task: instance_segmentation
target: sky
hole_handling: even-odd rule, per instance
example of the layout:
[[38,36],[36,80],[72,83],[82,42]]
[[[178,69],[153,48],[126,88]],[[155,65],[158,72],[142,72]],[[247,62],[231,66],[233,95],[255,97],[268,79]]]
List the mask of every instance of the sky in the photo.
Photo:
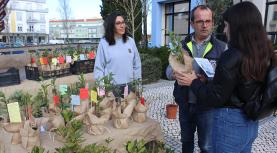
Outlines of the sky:
[[[90,18],[101,17],[100,12],[100,6],[102,3],[102,1],[100,0],[68,0],[70,1],[71,15],[73,19],[85,19]],[[59,6],[59,0],[46,0],[49,10],[49,19],[60,19]]]

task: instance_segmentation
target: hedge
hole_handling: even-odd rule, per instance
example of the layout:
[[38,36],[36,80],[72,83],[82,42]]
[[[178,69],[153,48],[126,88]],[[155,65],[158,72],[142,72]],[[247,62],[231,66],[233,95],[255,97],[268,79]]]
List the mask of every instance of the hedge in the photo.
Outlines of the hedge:
[[155,57],[159,58],[161,61],[161,67],[162,65],[161,72],[161,78],[166,79],[166,74],[165,76],[166,69],[169,63],[168,62],[169,51],[168,51],[169,49],[167,47],[163,46],[164,47],[156,48],[158,47],[154,48],[150,48],[146,49],[144,48],[140,48],[138,49],[141,54],[148,54]]
[[162,72],[162,64],[160,59],[156,57],[152,56],[148,54],[140,54],[142,65],[142,76],[143,84],[145,84],[157,81],[161,78]]

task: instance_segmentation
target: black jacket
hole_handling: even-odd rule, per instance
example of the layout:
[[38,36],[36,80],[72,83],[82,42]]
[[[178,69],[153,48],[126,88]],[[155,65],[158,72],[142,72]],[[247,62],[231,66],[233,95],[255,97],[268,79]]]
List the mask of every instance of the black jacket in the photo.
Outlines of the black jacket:
[[226,107],[241,108],[244,104],[244,103],[252,100],[256,98],[262,86],[262,82],[254,81],[247,81],[243,78],[240,70],[242,58],[241,57],[241,53],[237,50],[233,48],[229,48],[228,50],[224,52],[218,62],[213,81],[207,84],[202,83],[199,79],[194,80],[191,86],[194,93],[199,100],[197,101],[198,105],[205,107]]
[[[210,60],[214,60],[215,62],[219,59],[221,55],[224,51],[226,47],[226,44],[223,42],[217,39],[212,35],[210,41],[211,45],[212,43],[212,48],[205,54],[204,58],[206,58]],[[186,86],[182,86],[178,85],[177,81],[175,81],[173,95],[175,99],[175,101],[181,108],[188,100],[188,94],[189,88]],[[192,52],[188,46],[187,44],[190,42],[191,42],[191,38],[193,34],[191,34],[182,41],[182,46],[187,52],[188,50],[189,55],[192,56]]]

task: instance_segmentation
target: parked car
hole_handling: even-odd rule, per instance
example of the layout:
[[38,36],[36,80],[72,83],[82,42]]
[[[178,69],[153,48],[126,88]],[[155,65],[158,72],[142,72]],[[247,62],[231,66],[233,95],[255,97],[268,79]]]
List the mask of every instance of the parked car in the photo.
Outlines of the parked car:
[[20,47],[24,46],[24,44],[16,42],[17,43],[12,43],[11,46],[14,47]]
[[3,42],[0,42],[0,48],[8,48],[9,46],[9,45]]
[[25,46],[36,46],[37,44],[38,43],[28,42],[27,42]]

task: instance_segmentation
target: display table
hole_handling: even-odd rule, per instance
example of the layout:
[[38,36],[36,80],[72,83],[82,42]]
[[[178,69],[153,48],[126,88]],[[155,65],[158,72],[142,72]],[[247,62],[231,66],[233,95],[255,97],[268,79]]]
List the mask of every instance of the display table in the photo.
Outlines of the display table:
[[[147,121],[143,123],[139,123],[133,122],[129,128],[127,129],[115,129],[112,125],[112,121],[108,122],[105,126],[110,130],[103,135],[95,136],[84,133],[83,137],[84,137],[85,140],[84,145],[96,143],[99,144],[106,144],[105,141],[107,139],[112,139],[111,143],[107,146],[118,151],[116,152],[119,153],[125,153],[125,146],[128,140],[144,139],[146,143],[147,142],[154,140],[164,141],[163,140],[163,138],[160,126],[158,122],[152,119],[147,118]],[[5,153],[27,153],[28,151],[22,148],[20,144],[18,145],[13,145],[10,143],[12,134],[5,132],[2,128],[0,131],[0,140],[5,146]],[[63,147],[63,143],[59,142],[59,141],[54,139],[54,141],[50,138],[49,133],[50,132],[44,132],[46,133],[41,133],[41,146],[43,147],[51,153],[55,152],[55,148]]]

